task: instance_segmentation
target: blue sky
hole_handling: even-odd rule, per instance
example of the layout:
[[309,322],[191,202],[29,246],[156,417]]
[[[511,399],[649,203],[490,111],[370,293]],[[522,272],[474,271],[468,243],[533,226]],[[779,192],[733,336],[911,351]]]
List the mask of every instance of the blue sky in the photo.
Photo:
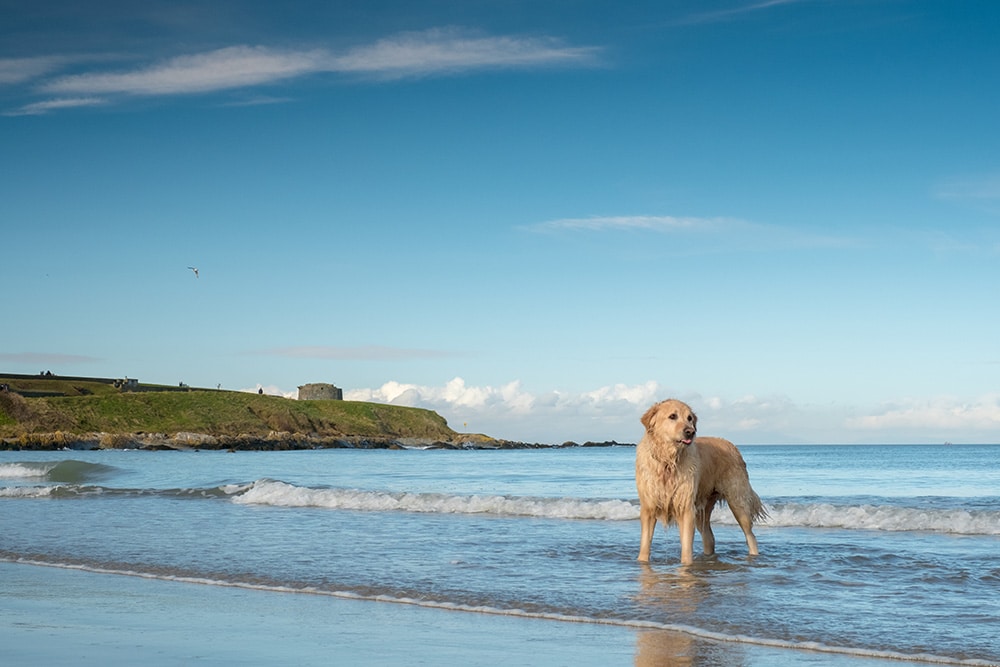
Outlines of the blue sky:
[[699,413],[702,431],[745,443],[1000,442],[1000,6],[993,2],[800,0],[628,3],[596,1],[367,2],[0,2],[0,219],[5,323],[0,334],[0,370],[138,378],[142,381],[294,394],[300,383],[333,382],[351,398],[430,407],[457,429],[528,441],[639,440],[641,413],[656,399],[682,397]]

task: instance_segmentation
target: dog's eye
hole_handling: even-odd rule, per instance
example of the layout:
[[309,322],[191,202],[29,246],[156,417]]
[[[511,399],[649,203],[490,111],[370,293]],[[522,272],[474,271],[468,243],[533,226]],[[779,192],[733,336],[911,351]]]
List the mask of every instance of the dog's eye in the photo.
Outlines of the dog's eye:
[[677,420],[678,418],[678,417],[677,413],[672,413],[669,417],[670,420]]

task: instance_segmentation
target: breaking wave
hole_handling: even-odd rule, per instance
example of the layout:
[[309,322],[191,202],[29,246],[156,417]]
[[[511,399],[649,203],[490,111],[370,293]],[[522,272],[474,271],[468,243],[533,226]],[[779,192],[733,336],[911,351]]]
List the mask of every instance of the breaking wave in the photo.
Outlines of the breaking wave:
[[834,528],[879,531],[920,531],[966,535],[1000,535],[1000,511],[984,509],[904,507],[888,505],[865,504],[859,505],[840,505],[828,503],[787,503],[768,507],[770,518],[764,525],[779,526],[796,526],[820,528]]
[[[314,507],[341,510],[384,512],[391,511],[458,514],[485,514],[560,519],[626,521],[639,519],[639,506],[636,500],[529,497],[497,495],[461,495],[375,491],[333,488],[309,488],[272,480],[259,480],[249,485],[228,487],[225,491],[235,503],[289,507]],[[807,503],[777,503],[768,506],[769,516],[761,525],[773,527],[798,527],[882,531],[923,531],[964,535],[1000,535],[1000,509],[972,509],[957,507],[935,507],[931,508],[872,504],[854,505]],[[732,515],[723,507],[713,513],[713,522],[720,525],[737,525]]]
[[101,478],[113,472],[115,468],[111,466],[75,460],[64,460],[60,461],[34,462],[16,462],[0,464],[0,479],[19,481],[34,480],[59,483],[76,484]]
[[452,495],[448,494],[369,491],[350,489],[319,489],[297,486],[274,480],[259,480],[251,485],[243,492],[233,497],[234,503],[268,505],[283,507],[318,507],[332,509],[366,511],[396,511],[455,514],[487,514],[566,519],[630,520],[638,517],[638,506],[626,500],[594,500],[571,498],[551,498],[486,495]]

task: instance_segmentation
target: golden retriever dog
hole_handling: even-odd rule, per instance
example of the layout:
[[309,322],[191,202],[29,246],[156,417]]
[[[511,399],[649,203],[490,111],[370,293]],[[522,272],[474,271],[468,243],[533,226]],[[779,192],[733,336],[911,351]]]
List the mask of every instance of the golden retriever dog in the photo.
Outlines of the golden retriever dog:
[[765,518],[766,512],[759,497],[750,484],[745,462],[734,444],[721,438],[697,437],[697,417],[688,405],[678,400],[670,399],[652,405],[641,419],[646,431],[636,449],[636,483],[640,505],[641,537],[638,561],[648,562],[652,539],[657,520],[662,520],[664,527],[676,522],[680,535],[682,564],[693,563],[693,545],[695,528],[701,534],[704,554],[714,555],[715,540],[710,523],[712,511],[718,501],[723,500],[728,504],[745,535],[750,555],[758,555],[758,545],[752,530],[753,522]]

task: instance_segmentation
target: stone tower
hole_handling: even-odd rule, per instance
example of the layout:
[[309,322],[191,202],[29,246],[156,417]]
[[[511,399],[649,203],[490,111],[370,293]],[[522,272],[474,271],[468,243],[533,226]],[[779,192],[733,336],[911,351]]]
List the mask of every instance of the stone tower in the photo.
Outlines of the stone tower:
[[334,385],[326,383],[310,383],[298,387],[298,400],[343,400],[343,390]]

